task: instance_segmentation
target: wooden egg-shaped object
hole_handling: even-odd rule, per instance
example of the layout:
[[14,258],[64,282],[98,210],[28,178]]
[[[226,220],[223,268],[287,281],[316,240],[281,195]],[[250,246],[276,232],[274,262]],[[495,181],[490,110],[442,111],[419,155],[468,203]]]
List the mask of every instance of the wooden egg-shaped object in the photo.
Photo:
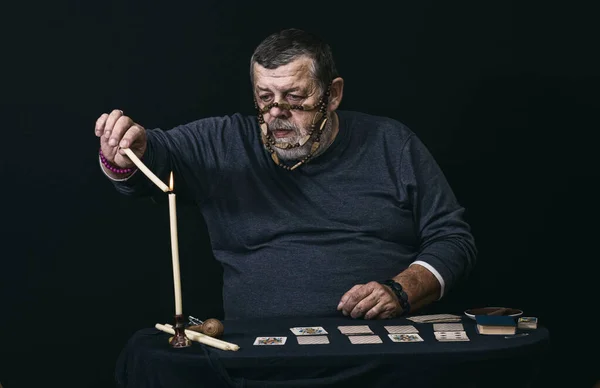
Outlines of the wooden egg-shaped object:
[[221,337],[224,332],[224,327],[221,321],[217,319],[211,318],[206,320],[205,320],[201,326],[202,333],[211,337],[217,338]]

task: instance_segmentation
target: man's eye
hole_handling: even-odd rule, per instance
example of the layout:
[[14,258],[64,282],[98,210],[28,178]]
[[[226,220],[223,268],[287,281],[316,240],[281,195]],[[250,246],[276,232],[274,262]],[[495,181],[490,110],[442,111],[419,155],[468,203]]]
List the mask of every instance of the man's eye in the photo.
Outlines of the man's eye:
[[304,97],[297,95],[288,95],[288,99],[292,100],[297,101],[304,99]]
[[259,96],[259,99],[263,101],[267,101],[271,98],[270,97],[269,95],[263,95]]

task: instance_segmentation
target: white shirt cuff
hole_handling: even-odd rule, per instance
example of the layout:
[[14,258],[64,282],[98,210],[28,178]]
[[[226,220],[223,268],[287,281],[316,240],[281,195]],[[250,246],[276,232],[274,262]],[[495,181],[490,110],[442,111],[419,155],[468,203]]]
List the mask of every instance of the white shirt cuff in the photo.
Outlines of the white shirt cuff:
[[417,260],[410,264],[410,266],[417,264],[420,265],[424,267],[428,270],[435,276],[439,283],[441,288],[440,291],[440,297],[437,299],[439,300],[443,297],[445,289],[445,284],[444,280],[437,270],[432,266],[428,263],[420,260]]

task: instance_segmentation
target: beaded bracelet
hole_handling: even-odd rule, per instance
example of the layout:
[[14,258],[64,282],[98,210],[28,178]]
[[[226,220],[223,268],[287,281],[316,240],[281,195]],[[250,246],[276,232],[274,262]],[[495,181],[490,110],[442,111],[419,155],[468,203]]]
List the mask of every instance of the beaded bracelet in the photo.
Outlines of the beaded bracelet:
[[382,282],[378,282],[391,288],[394,293],[397,297],[400,305],[402,309],[401,315],[406,315],[410,312],[411,306],[408,299],[408,296],[401,285],[397,282],[392,279],[387,280]]
[[118,174],[127,174],[132,172],[136,169],[134,168],[120,168],[110,163],[103,154],[101,148],[99,151],[99,156],[102,163],[104,167],[105,167],[112,172]]

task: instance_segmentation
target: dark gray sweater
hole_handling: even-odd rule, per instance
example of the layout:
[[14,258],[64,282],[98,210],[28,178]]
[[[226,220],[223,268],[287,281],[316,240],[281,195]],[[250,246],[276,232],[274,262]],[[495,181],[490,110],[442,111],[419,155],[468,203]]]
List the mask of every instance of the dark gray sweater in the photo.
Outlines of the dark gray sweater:
[[[188,198],[200,207],[209,231],[214,255],[224,268],[224,302],[225,319],[283,316],[325,316],[338,314],[336,307],[342,295],[354,285],[393,277],[415,262],[431,270],[441,283],[444,293],[470,272],[476,261],[476,248],[468,225],[463,218],[464,209],[458,203],[442,172],[426,148],[408,128],[395,120],[355,112],[339,111],[340,131],[334,142],[325,153],[294,171],[286,171],[276,166],[262,145],[255,117],[238,115],[203,119],[165,131],[158,129],[148,130],[148,148],[144,158],[146,165],[167,183],[170,170],[174,172],[178,198]],[[159,190],[140,171],[128,180],[114,183],[121,193],[133,195],[151,195]]]

